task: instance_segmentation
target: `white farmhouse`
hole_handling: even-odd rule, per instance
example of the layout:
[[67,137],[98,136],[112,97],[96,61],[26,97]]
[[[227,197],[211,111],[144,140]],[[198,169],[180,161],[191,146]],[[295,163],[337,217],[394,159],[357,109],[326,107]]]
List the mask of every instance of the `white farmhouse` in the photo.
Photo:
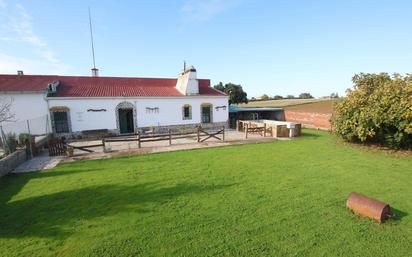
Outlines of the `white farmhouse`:
[[98,77],[96,71],[92,77],[81,76],[25,75],[21,73],[16,75],[0,75],[0,97],[12,99],[12,112],[16,115],[16,119],[21,121],[47,115],[53,132],[57,134],[74,134],[87,131],[106,130],[116,134],[125,134],[154,128],[160,130],[168,128],[194,127],[200,125],[204,127],[215,127],[227,125],[228,119],[228,96],[210,86],[210,79],[198,79],[195,68],[191,66],[183,71],[177,78]]

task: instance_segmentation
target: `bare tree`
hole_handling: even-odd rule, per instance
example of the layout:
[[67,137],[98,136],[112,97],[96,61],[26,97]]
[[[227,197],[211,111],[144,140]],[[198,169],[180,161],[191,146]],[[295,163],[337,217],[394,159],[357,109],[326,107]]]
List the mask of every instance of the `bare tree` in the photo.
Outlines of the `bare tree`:
[[4,98],[0,98],[0,123],[10,121],[15,121],[15,114],[11,112],[11,108],[13,100],[12,98],[8,99],[3,97]]

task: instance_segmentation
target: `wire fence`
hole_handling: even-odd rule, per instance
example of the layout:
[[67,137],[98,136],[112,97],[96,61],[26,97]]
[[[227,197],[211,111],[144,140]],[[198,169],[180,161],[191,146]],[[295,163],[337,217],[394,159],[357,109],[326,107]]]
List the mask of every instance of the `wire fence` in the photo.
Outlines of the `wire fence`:
[[38,141],[46,136],[50,133],[50,126],[48,117],[49,116],[45,115],[43,116],[31,119],[18,121],[14,122],[9,122],[0,124],[0,157],[5,156],[13,152],[17,149],[27,147],[30,149],[30,155],[33,155],[32,151],[33,145]]

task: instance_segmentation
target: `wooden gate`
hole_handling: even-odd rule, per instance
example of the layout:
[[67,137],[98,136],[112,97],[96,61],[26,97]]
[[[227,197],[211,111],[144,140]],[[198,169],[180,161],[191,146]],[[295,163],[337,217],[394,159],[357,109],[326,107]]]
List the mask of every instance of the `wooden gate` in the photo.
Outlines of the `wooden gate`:
[[66,154],[66,147],[65,142],[63,139],[59,139],[55,138],[53,139],[49,139],[48,144],[49,156],[62,156]]
[[[198,128],[197,132],[197,136],[198,142],[203,142],[209,139],[213,138],[217,139],[221,141],[225,141],[225,127],[223,126],[221,130],[215,131],[206,131],[200,128]],[[201,136],[205,136],[205,138],[201,139]],[[220,137],[218,137],[218,135],[223,135]]]

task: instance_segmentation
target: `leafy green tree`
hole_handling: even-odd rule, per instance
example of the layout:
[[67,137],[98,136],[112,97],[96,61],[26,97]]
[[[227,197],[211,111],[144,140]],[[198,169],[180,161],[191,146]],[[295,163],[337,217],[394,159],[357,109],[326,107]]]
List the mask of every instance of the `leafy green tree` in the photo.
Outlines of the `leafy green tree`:
[[288,95],[284,98],[289,99],[293,99],[296,97],[293,95]]
[[272,99],[274,100],[278,100],[283,99],[283,97],[279,95],[275,95]]
[[412,149],[412,75],[403,76],[396,74],[390,77],[387,73],[373,74],[368,74],[360,73],[353,77],[354,88],[347,90],[347,97],[335,104],[335,114],[331,121],[335,131],[345,139],[349,141],[356,141],[372,143],[379,143],[394,148],[401,148]]
[[301,93],[299,96],[300,99],[310,99],[315,98],[309,93]]
[[243,91],[243,89],[241,85],[234,84],[232,83],[228,83],[224,85],[223,84],[222,82],[221,82],[214,86],[214,88],[221,91],[225,93],[229,96],[229,104],[231,104],[248,103],[247,94],[247,93]]
[[222,92],[225,92],[225,87],[222,82],[219,82],[218,84],[214,86],[214,88]]

